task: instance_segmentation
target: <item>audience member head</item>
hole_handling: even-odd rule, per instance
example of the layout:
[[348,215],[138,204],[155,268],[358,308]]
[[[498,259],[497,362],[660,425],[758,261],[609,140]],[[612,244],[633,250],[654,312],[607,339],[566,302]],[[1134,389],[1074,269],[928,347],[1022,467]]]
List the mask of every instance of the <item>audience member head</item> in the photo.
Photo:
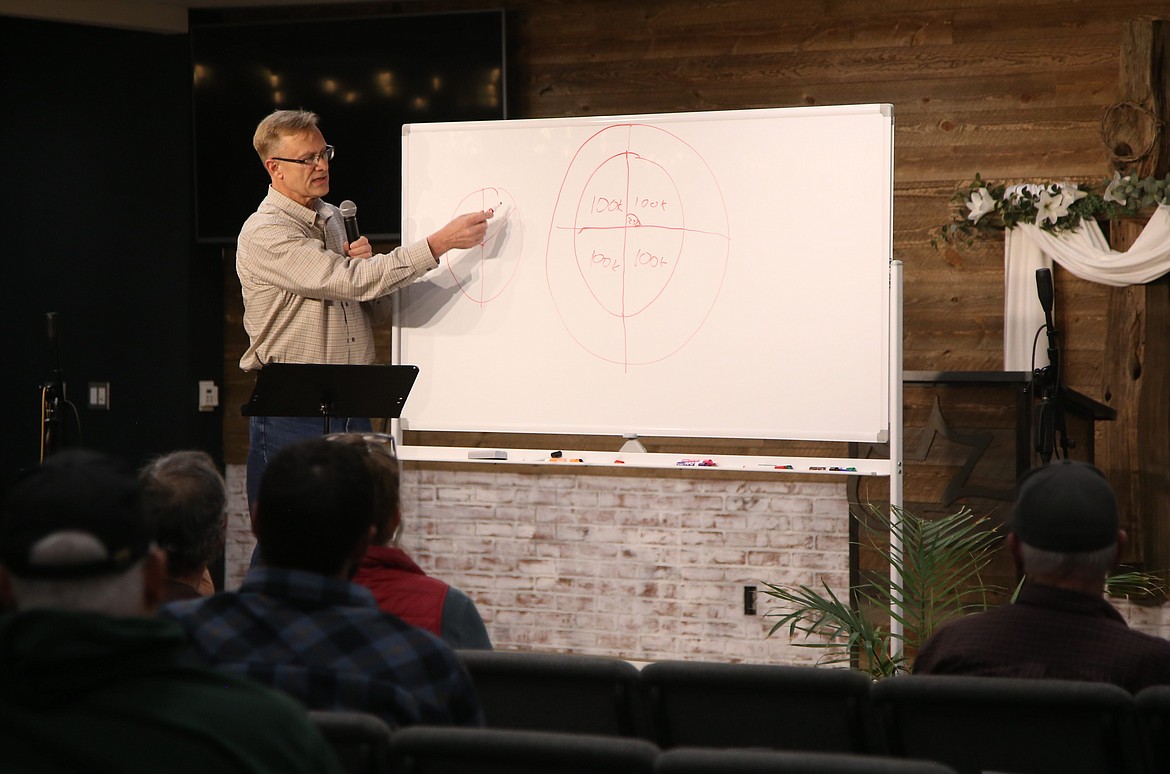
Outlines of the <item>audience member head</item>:
[[96,452],[78,449],[59,452],[22,477],[9,493],[0,509],[0,593],[8,607],[82,610],[120,616],[142,615],[152,612],[159,600],[166,558],[154,544],[153,526],[141,507],[138,484],[132,470],[112,458]]
[[291,444],[280,451],[268,464],[262,478],[253,524],[263,562],[267,566],[312,572],[329,576],[349,577],[356,569],[370,542],[375,520],[375,499],[373,479],[366,467],[365,452],[351,445],[332,442],[319,438]]
[[1115,495],[1103,473],[1088,463],[1064,460],[1031,470],[1021,479],[1010,525],[1012,550],[1028,579],[1048,584],[1102,591],[1104,578],[1116,564],[1125,540],[1125,533],[1120,529]]
[[223,549],[226,527],[227,490],[224,480],[211,457],[203,451],[183,450],[163,455],[142,468],[139,474],[144,510],[156,526],[157,542],[167,555],[167,570],[170,577],[195,584]]
[[397,545],[402,529],[400,493],[400,466],[395,451],[394,439],[390,435],[370,433],[340,433],[327,436],[330,441],[350,445],[362,451],[367,467],[374,479],[375,509],[377,517],[375,521],[375,532],[371,542],[377,545]]

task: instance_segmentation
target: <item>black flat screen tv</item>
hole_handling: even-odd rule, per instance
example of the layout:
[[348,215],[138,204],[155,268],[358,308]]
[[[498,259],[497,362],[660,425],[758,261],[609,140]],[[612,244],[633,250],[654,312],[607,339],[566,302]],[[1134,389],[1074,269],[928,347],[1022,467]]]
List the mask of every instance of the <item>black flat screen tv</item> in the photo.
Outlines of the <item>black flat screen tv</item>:
[[504,15],[501,10],[452,13],[193,25],[190,31],[192,53],[196,240],[200,243],[234,243],[243,223],[266,195],[269,178],[251,144],[256,124],[275,109],[302,108],[317,112],[326,141],[335,147],[328,201],[353,200],[358,206],[357,219],[363,234],[374,240],[398,241],[401,233],[401,126],[406,123],[502,119],[506,117]]

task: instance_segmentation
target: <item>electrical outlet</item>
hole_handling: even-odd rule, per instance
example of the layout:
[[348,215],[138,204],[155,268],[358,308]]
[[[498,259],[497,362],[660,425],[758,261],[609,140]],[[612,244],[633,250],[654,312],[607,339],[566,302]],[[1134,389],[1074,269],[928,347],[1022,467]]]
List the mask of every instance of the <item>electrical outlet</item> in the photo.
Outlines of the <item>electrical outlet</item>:
[[110,387],[108,382],[90,382],[88,385],[88,407],[94,409],[109,410],[110,406]]
[[749,585],[743,587],[743,607],[744,615],[748,615],[753,616],[757,614],[757,587]]
[[208,380],[201,380],[199,383],[199,411],[204,412],[210,412],[219,406],[219,390],[214,381]]

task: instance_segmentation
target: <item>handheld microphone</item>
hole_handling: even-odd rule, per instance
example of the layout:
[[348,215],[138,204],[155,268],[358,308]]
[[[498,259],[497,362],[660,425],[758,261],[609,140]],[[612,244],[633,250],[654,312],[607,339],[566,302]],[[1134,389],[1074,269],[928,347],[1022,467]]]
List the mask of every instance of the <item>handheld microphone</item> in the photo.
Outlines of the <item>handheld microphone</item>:
[[346,235],[346,239],[351,245],[361,237],[356,219],[357,206],[352,200],[344,200],[339,204],[339,209],[342,216]]

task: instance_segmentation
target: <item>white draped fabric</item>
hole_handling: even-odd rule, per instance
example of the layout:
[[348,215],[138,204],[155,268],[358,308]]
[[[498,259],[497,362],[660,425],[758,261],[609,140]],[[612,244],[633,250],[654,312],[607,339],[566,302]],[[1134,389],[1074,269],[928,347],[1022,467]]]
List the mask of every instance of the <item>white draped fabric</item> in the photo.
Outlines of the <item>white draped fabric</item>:
[[1041,338],[1033,360],[1033,342],[1045,319],[1037,294],[1035,273],[1038,268],[1051,267],[1054,262],[1081,279],[1117,287],[1146,283],[1170,272],[1170,206],[1160,205],[1130,249],[1124,252],[1112,250],[1095,220],[1084,221],[1076,231],[1052,234],[1030,224],[1021,224],[1005,233],[1005,245],[1004,371],[1028,371],[1048,364],[1046,339]]

